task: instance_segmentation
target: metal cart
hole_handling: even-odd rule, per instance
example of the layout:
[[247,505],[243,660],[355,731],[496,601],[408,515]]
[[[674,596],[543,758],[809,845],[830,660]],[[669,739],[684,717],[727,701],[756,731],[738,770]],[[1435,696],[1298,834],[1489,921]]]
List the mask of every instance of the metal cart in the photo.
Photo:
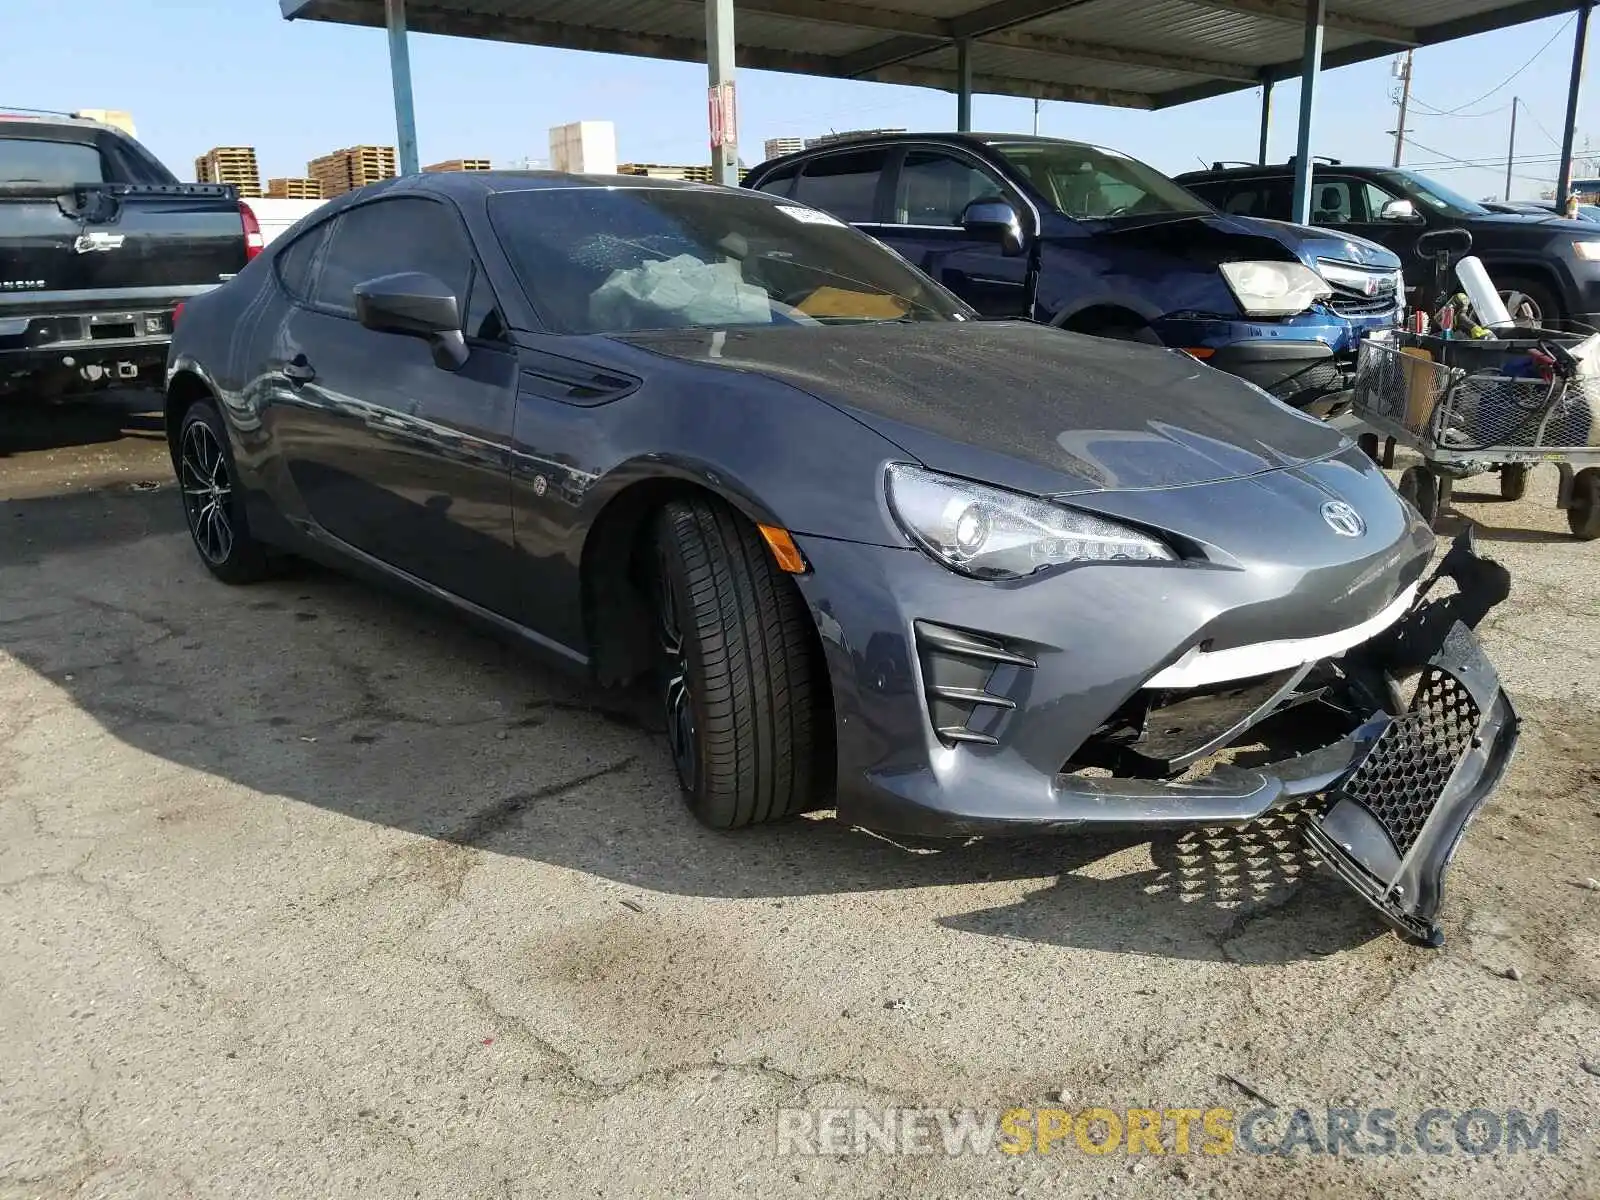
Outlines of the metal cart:
[[1397,486],[1431,524],[1448,502],[1454,480],[1492,470],[1499,474],[1501,496],[1513,500],[1523,496],[1530,467],[1541,462],[1555,463],[1560,476],[1556,505],[1566,511],[1571,532],[1582,541],[1600,537],[1600,443],[1600,378],[1553,371],[1527,375],[1531,352],[1554,343],[1574,344],[1582,339],[1572,334],[1535,334],[1508,340],[1452,340],[1393,330],[1367,339],[1360,352],[1352,400],[1352,412],[1374,432],[1361,435],[1362,448],[1377,460],[1379,436],[1387,439],[1380,462],[1391,467],[1396,442],[1416,450],[1423,462],[1404,471]]

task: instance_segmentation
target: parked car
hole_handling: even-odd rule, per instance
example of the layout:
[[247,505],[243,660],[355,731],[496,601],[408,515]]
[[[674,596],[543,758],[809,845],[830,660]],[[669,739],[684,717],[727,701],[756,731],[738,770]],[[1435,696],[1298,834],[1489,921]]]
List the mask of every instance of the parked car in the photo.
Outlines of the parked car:
[[0,113],[0,394],[52,395],[110,385],[131,386],[139,382],[159,386],[176,306],[234,276],[259,247],[259,232],[231,186],[180,182],[136,140],[111,125],[66,116]]
[[[1313,224],[1380,242],[1411,263],[1418,237],[1431,229],[1461,227],[1472,233],[1472,253],[1484,262],[1515,319],[1530,325],[1569,320],[1600,326],[1600,233],[1588,222],[1520,214],[1496,213],[1425,176],[1409,170],[1356,166],[1331,161],[1314,164],[1311,182]],[[1223,167],[1180,175],[1177,180],[1200,197],[1229,212],[1285,219],[1292,213],[1293,162],[1274,166]],[[1433,272],[1408,269],[1412,305],[1432,309],[1442,300],[1433,293]]]
[[1348,388],[1362,336],[1399,323],[1401,266],[1394,254],[1370,242],[1272,222],[1224,216],[1150,167],[1116,151],[1076,142],[1012,135],[908,134],[851,141],[766,162],[751,171],[744,185],[826,210],[880,239],[988,316],[1024,317],[1074,331],[1185,348],[1211,365],[1242,376],[1299,408],[1327,401]]
[[[816,210],[760,193],[621,177],[473,173],[409,176],[337,198],[283,236],[232,282],[187,305],[173,341],[165,414],[188,527],[204,567],[227,583],[264,578],[285,551],[322,559],[453,607],[605,683],[653,679],[678,778],[693,814],[714,828],[740,827],[835,803],[841,820],[895,832],[958,835],[1060,830],[1100,824],[1215,825],[1323,794],[1311,836],[1361,893],[1411,936],[1429,938],[1448,855],[1504,766],[1517,734],[1510,706],[1467,628],[1503,594],[1504,572],[1460,545],[1443,560],[1461,592],[1419,604],[1434,538],[1370,459],[1338,432],[1178,353],[1007,321],[990,322],[871,239]],[[1275,750],[1248,767],[1216,766],[1215,751],[1260,737],[1290,707]],[[1393,679],[1432,658],[1416,700],[1404,703]]]

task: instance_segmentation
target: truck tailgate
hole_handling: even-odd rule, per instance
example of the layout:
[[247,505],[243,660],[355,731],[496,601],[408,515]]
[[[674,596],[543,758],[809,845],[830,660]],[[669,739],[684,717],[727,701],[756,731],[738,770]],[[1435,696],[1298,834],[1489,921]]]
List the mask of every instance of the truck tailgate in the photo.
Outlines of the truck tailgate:
[[64,293],[74,293],[72,308],[113,307],[169,289],[174,299],[231,278],[246,262],[244,229],[233,188],[225,185],[96,183],[66,186],[24,182],[0,185],[0,315],[16,315],[60,305]]

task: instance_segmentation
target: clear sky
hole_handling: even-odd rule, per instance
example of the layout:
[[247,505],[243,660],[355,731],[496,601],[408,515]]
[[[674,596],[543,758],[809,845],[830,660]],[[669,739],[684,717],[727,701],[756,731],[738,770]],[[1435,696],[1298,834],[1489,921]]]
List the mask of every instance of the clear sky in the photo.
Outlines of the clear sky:
[[[385,40],[380,30],[281,20],[277,0],[0,0],[0,106],[129,109],[146,144],[183,178],[192,174],[192,158],[216,144],[254,144],[263,175],[300,175],[308,158],[346,145],[395,142]],[[705,162],[705,75],[704,66],[417,35],[411,37],[421,161],[488,156],[498,165],[548,156],[548,127],[578,119],[612,119],[622,161]],[[1438,179],[1475,198],[1496,195],[1502,188],[1511,99],[1520,98],[1515,195],[1532,196],[1554,179],[1571,48],[1571,17],[1559,17],[1416,52],[1409,165],[1497,158],[1497,168],[1438,170]],[[762,138],[864,127],[952,128],[954,96],[925,89],[829,80],[746,70],[738,74],[742,153],[748,163],[760,161]],[[1047,102],[1040,131],[1115,146],[1174,174],[1213,159],[1251,159],[1255,155],[1259,90],[1154,113]],[[1389,59],[1326,73],[1316,114],[1315,151],[1351,161],[1389,162],[1395,115]],[[973,103],[975,128],[1026,132],[1032,125],[1032,101],[978,95]],[[1292,152],[1299,88],[1287,83],[1275,88],[1271,153],[1278,160]],[[1592,81],[1580,110],[1579,146],[1594,125],[1600,81]],[[1532,59],[1531,65],[1479,102],[1472,103]],[[1434,114],[1466,105],[1456,116]]]

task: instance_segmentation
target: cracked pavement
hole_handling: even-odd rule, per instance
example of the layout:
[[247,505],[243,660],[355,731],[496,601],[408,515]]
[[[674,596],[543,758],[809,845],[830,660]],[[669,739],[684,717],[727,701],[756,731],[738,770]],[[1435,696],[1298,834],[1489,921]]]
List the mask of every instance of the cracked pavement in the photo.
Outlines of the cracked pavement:
[[[232,1196],[1257,1196],[1576,1197],[1600,1194],[1593,1063],[1600,1060],[1600,894],[1581,885],[1600,874],[1600,546],[1567,542],[1549,468],[1536,472],[1526,502],[1490,503],[1473,480],[1456,493],[1516,582],[1484,636],[1527,721],[1522,749],[1505,786],[1472,826],[1449,880],[1442,951],[1402,945],[1302,851],[1289,816],[1243,831],[911,846],[840,826],[827,815],[724,836],[697,828],[679,802],[664,745],[635,719],[632,702],[573,681],[436,612],[320,570],[244,590],[212,582],[191,553],[174,493],[138,489],[170,471],[135,405],[109,415],[101,405],[58,444],[0,445],[0,1108],[0,1198]],[[1064,1148],[1047,1157],[777,1157],[773,1143],[777,1105],[1029,1105],[1253,1107],[1227,1075],[1287,1106],[1560,1108],[1559,1156],[1095,1158]]]

